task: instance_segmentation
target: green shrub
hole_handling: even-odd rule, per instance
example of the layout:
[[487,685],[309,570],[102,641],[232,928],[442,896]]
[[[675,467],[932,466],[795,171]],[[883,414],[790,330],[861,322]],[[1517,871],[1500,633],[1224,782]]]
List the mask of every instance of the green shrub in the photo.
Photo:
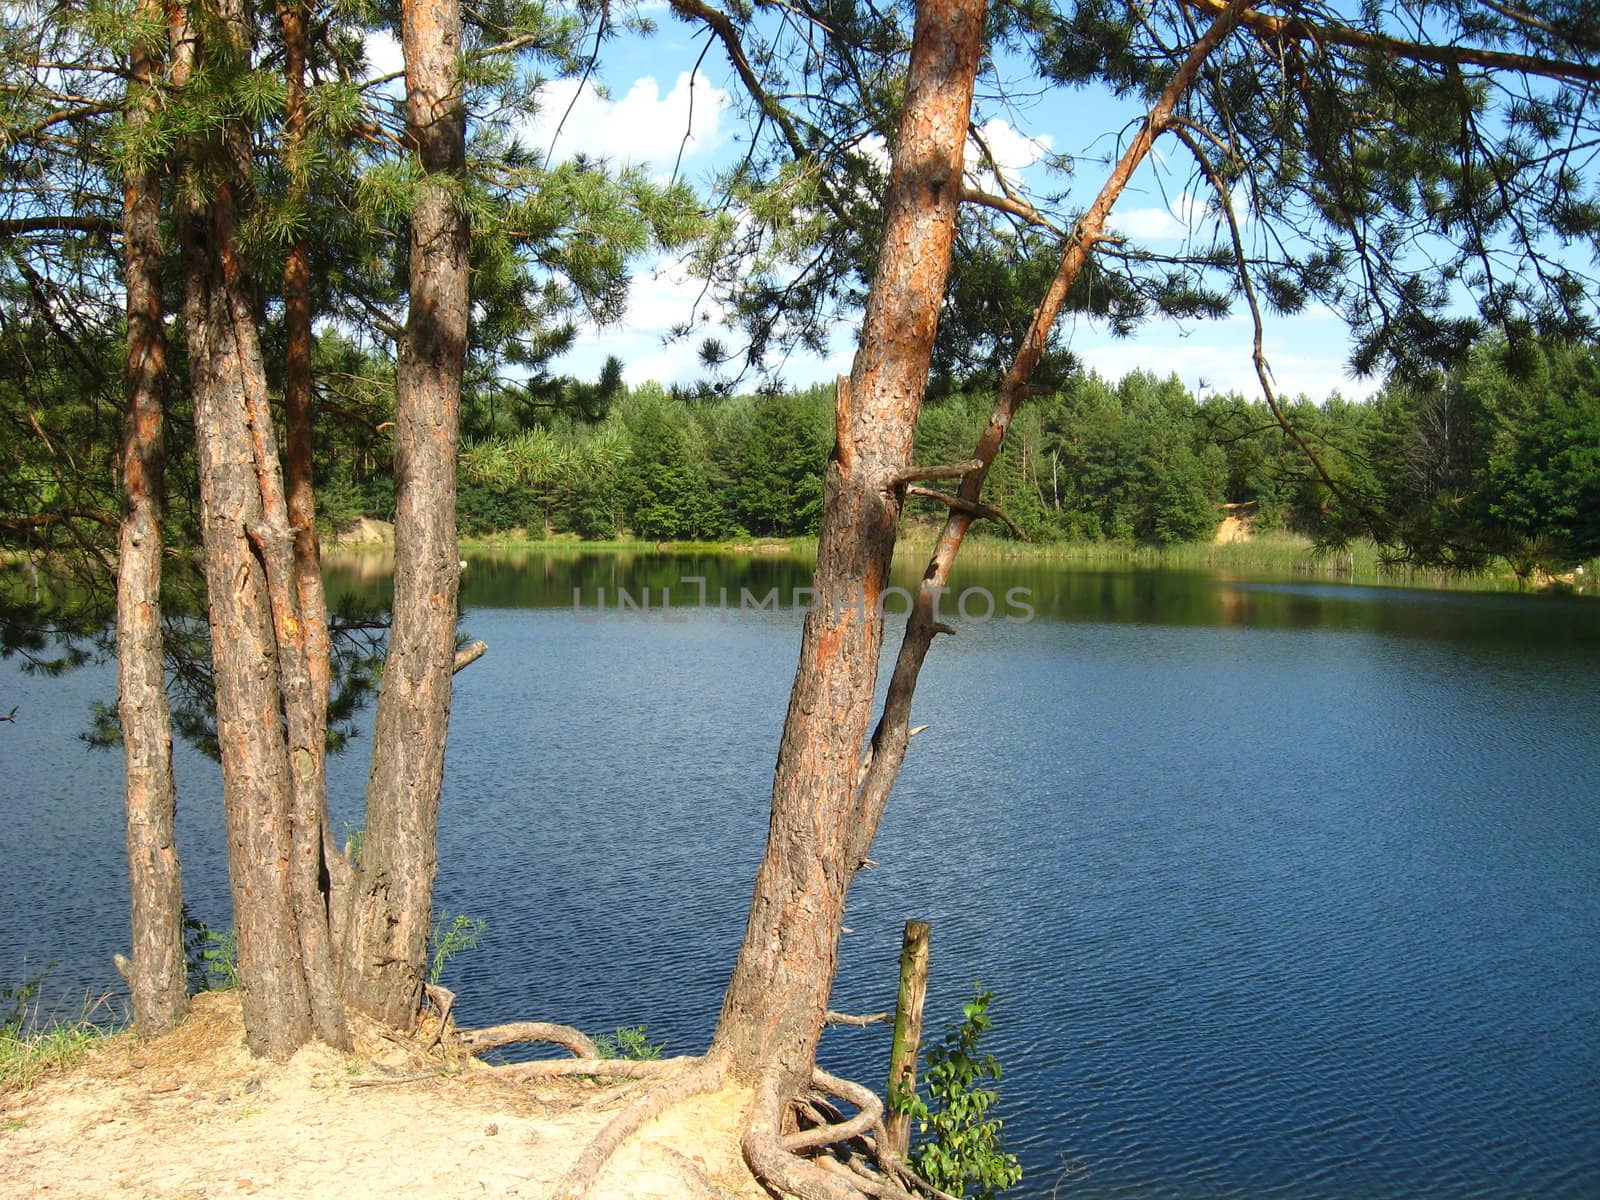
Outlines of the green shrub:
[[594,1039],[600,1057],[607,1059],[623,1059],[641,1061],[652,1061],[660,1059],[666,1043],[650,1043],[647,1038],[647,1026],[642,1025],[618,1027],[613,1035],[602,1035]]
[[955,1196],[992,1200],[996,1192],[1015,1185],[1023,1176],[1018,1158],[1003,1149],[1001,1120],[989,1113],[1000,1096],[985,1081],[999,1081],[1002,1067],[992,1054],[980,1052],[980,1040],[992,1023],[986,1012],[994,995],[975,984],[973,1000],[963,1007],[963,1020],[947,1032],[941,1042],[925,1051],[923,1077],[928,1099],[912,1094],[893,1097],[896,1109],[910,1114],[921,1136],[910,1154],[911,1167],[936,1187]]
[[238,986],[237,969],[237,936],[234,929],[216,930],[190,915],[185,907],[183,914],[186,966],[190,993],[232,990]]
[[459,952],[478,948],[488,928],[487,920],[460,915],[441,912],[435,920],[430,937],[430,965],[427,982],[434,985],[439,984],[445,967],[450,959]]

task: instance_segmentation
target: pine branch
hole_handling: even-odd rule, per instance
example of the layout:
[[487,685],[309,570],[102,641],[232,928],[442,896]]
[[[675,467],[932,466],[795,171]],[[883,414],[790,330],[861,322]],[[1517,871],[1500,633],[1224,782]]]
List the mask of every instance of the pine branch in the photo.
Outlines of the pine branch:
[[[1600,64],[1542,57],[1465,45],[1426,44],[1360,30],[1346,26],[1314,24],[1295,17],[1272,16],[1251,10],[1240,14],[1239,23],[1265,38],[1311,43],[1315,46],[1335,45],[1378,52],[1392,58],[1450,66],[1473,66],[1561,80],[1600,83]],[[1186,4],[1213,17],[1229,7],[1221,0],[1182,0]]]

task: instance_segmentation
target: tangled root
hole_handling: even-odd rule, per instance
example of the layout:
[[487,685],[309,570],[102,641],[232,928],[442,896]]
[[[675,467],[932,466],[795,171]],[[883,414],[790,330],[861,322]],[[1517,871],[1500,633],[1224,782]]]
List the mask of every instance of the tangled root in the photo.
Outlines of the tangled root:
[[[785,1097],[779,1072],[773,1069],[759,1081],[740,1147],[752,1175],[770,1194],[810,1200],[956,1200],[920,1179],[886,1149],[882,1101],[868,1087],[815,1070],[812,1092],[802,1097]],[[631,1135],[672,1106],[694,1096],[717,1092],[727,1081],[731,1064],[723,1055],[618,1065],[646,1069],[631,1073],[671,1072],[627,1106],[592,1140],[555,1186],[551,1200],[584,1200],[610,1158]],[[690,1159],[672,1154],[698,1195],[728,1200],[728,1193],[711,1182]],[[581,1073],[587,1065],[581,1060],[561,1060],[562,1073]],[[787,1117],[792,1111],[806,1122],[805,1127],[784,1132]],[[857,1111],[847,1117],[832,1099],[842,1100]]]
[[509,1023],[476,1030],[460,1031],[457,1036],[462,1047],[475,1056],[489,1050],[520,1043],[549,1043],[563,1046],[580,1058],[599,1059],[599,1051],[592,1039],[573,1027],[545,1022],[527,1021]]
[[[911,1172],[888,1148],[882,1122],[884,1105],[871,1089],[817,1069],[812,1073],[813,1094],[785,1102],[779,1073],[771,1070],[758,1085],[756,1101],[740,1147],[747,1163],[759,1181],[771,1191],[805,1200],[915,1200],[919,1197],[955,1200]],[[810,1127],[782,1133],[785,1110],[793,1106],[812,1120]],[[856,1108],[856,1116],[845,1118],[829,1097],[841,1100]]]
[[[884,1104],[871,1088],[816,1069],[806,1095],[786,1095],[783,1073],[773,1068],[759,1078],[740,1146],[747,1167],[769,1194],[806,1200],[956,1200],[920,1178],[889,1150],[883,1124]],[[577,1076],[655,1080],[593,1138],[554,1186],[550,1200],[581,1200],[588,1196],[605,1165],[631,1135],[673,1106],[694,1096],[715,1093],[728,1081],[732,1058],[722,1053],[648,1061],[600,1058],[594,1042],[572,1027],[530,1020],[457,1033],[457,1043],[474,1055],[510,1044],[540,1042],[566,1046],[576,1057],[499,1065],[492,1069],[508,1079]],[[670,1148],[667,1152],[695,1195],[712,1200],[734,1200],[728,1191],[716,1185],[694,1161]],[[855,1110],[849,1116],[836,1100]]]

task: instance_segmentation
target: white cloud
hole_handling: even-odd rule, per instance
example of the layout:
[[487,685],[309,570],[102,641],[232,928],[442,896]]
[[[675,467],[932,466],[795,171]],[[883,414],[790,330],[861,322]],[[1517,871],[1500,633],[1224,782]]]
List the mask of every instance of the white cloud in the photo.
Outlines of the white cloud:
[[1139,242],[1167,240],[1179,240],[1189,235],[1189,228],[1171,212],[1164,208],[1144,207],[1113,213],[1108,223],[1115,232]]
[[[581,329],[575,347],[556,364],[556,370],[583,378],[595,378],[606,357],[614,355],[624,361],[624,378],[631,386],[652,380],[666,384],[691,381],[707,374],[697,358],[700,345],[706,336],[716,336],[723,310],[679,261],[665,261],[636,272],[630,282],[629,300],[623,323],[616,327]],[[668,342],[674,328],[690,322],[695,329],[689,336]]]
[[535,148],[553,148],[556,159],[569,158],[579,153],[642,166],[661,173],[669,172],[681,153],[685,162],[716,150],[728,138],[721,119],[732,102],[728,92],[713,85],[703,76],[682,72],[665,96],[653,76],[640,78],[617,100],[601,96],[592,83],[569,79],[553,81],[540,90],[538,114],[523,129]]
[[[1039,161],[1051,151],[1052,140],[1048,135],[1032,138],[1022,134],[1002,118],[990,118],[978,131],[1009,185],[1017,186],[1021,173]],[[976,139],[969,137],[965,144],[963,169],[968,179],[984,190],[997,191],[994,172],[985,163],[983,153]],[[878,133],[869,133],[856,142],[854,150],[876,163],[887,174],[892,164],[886,140]]]
[[886,139],[880,134],[874,132],[867,134],[856,142],[854,147],[855,151],[874,163],[886,174],[891,170],[892,160]]
[[[720,324],[725,312],[678,262],[666,262],[636,275],[632,282],[629,307],[624,323],[618,327],[581,329],[573,348],[554,365],[555,371],[581,378],[596,378],[606,357],[614,354],[624,363],[624,378],[631,387],[653,380],[666,386],[703,380],[711,374],[699,358],[699,349],[707,337],[719,339],[730,351],[740,348],[740,335]],[[857,325],[847,319],[836,326],[825,356],[798,350],[786,361],[769,363],[789,386],[801,387],[818,382],[828,382],[849,371],[855,348]],[[692,320],[694,328],[687,336],[668,341],[673,327]]]
[[708,324],[719,319],[723,311],[706,290],[703,282],[690,274],[681,263],[668,262],[638,273],[631,280],[627,319],[630,327],[662,335],[672,327],[688,321]]
[[[1114,381],[1137,369],[1164,377],[1175,373],[1191,390],[1219,393],[1236,392],[1250,399],[1262,395],[1252,360],[1253,326],[1247,317],[1237,317],[1195,325],[1187,335],[1175,335],[1170,326],[1151,324],[1126,340],[1081,327],[1072,341],[1072,350],[1087,367]],[[1377,391],[1379,380],[1354,378],[1347,373],[1348,332],[1340,321],[1310,317],[1270,319],[1266,329],[1265,348],[1276,394],[1288,400],[1303,393],[1319,403],[1336,391],[1348,399],[1365,399]]]
[[364,49],[369,78],[381,77],[404,71],[404,58],[401,43],[387,30],[369,31],[364,37]]
[[[1041,160],[1051,151],[1052,139],[1048,134],[1035,138],[1022,134],[1002,118],[991,118],[982,125],[979,132],[1001,173],[1008,183],[1015,187],[1022,172]],[[981,187],[990,188],[994,187],[994,172],[988,168],[977,141],[969,137],[964,150],[964,169]]]
[[[1107,224],[1117,232],[1138,241],[1180,240],[1199,235],[1203,236],[1219,226],[1222,216],[1210,196],[1198,197],[1186,192],[1179,195],[1169,207],[1153,206],[1113,211]],[[1243,229],[1248,223],[1247,197],[1241,192],[1233,195],[1233,208]],[[1224,228],[1222,236],[1227,236]]]

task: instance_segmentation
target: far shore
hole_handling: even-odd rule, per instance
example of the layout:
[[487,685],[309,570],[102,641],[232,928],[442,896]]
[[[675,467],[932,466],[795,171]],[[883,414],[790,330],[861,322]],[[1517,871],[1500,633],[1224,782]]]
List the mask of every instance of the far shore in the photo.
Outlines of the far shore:
[[[1471,591],[1538,592],[1597,595],[1596,571],[1584,568],[1554,576],[1542,573],[1525,582],[1502,564],[1498,568],[1469,574],[1386,565],[1376,544],[1362,541],[1334,552],[1321,549],[1304,536],[1276,531],[1240,537],[1231,529],[1227,540],[1163,545],[1128,541],[1060,542],[1027,542],[977,533],[966,538],[961,554],[968,560],[1034,562],[1102,569],[1217,571],[1260,577],[1303,577],[1374,586],[1399,586]],[[741,537],[718,541],[649,541],[637,539],[586,540],[573,535],[548,535],[512,530],[492,535],[460,538],[461,553],[482,555],[697,554],[815,559],[816,537]],[[324,555],[333,562],[392,553],[392,525],[365,517],[349,534],[328,538]],[[924,558],[934,549],[940,528],[930,523],[915,523],[902,530],[899,553]]]

